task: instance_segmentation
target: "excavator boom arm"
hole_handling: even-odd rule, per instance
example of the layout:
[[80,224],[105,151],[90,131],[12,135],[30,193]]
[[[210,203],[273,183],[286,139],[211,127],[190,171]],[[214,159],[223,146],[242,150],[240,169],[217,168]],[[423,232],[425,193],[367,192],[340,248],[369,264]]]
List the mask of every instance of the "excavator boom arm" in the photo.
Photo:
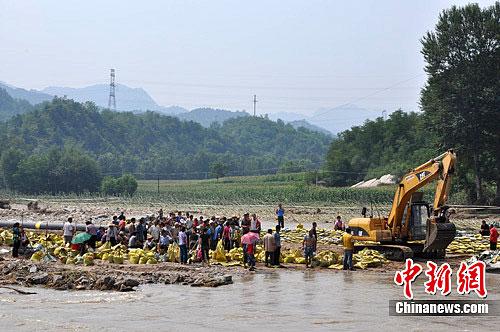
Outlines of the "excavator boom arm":
[[411,198],[413,193],[435,179],[439,178],[436,188],[436,192],[433,206],[435,211],[439,211],[447,200],[451,182],[450,176],[453,172],[456,156],[452,149],[441,155],[417,167],[404,176],[399,184],[395,194],[391,210],[388,219],[388,226],[392,229],[393,233],[397,233],[402,223],[402,219],[407,205]]

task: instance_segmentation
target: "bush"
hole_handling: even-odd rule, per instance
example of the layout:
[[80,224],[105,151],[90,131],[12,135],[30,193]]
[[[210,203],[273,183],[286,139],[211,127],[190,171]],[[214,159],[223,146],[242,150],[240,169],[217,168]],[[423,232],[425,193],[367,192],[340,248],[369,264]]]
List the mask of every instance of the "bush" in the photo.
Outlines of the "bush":
[[108,195],[125,195],[132,196],[136,192],[138,184],[134,176],[129,174],[125,174],[120,177],[116,178],[109,176],[104,178],[101,184],[101,193]]

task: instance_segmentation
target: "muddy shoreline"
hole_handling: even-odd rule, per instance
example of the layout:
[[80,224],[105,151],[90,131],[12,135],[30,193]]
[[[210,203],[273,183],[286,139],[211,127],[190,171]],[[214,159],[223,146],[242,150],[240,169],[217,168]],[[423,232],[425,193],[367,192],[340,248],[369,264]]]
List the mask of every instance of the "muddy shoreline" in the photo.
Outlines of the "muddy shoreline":
[[[123,292],[134,291],[136,287],[142,284],[172,284],[195,287],[217,287],[232,284],[235,277],[243,277],[249,274],[271,272],[277,270],[288,270],[300,272],[307,269],[303,264],[285,264],[278,268],[266,268],[263,263],[257,263],[257,272],[252,272],[240,266],[209,265],[198,263],[183,265],[176,263],[164,262],[153,265],[143,265],[129,264],[117,265],[97,260],[94,266],[68,265],[57,262],[36,262],[22,258],[14,259],[7,255],[0,256],[0,285],[32,287],[44,287],[59,290],[85,290],[118,291]],[[341,271],[317,267],[309,270],[317,272],[332,274],[337,273],[358,273],[362,274],[366,272],[387,273],[392,273],[404,267],[404,262],[389,261],[382,266],[365,270],[347,271]],[[434,261],[439,264],[446,262],[454,269],[458,267],[461,261],[467,258],[463,256],[454,256]],[[416,261],[425,264],[425,260],[416,259]]]
[[113,265],[98,261],[94,266],[70,266],[56,262],[34,262],[27,259],[18,259],[2,256],[0,260],[0,285],[19,285],[27,287],[38,286],[62,290],[88,290],[119,291],[123,292],[135,290],[135,287],[141,284],[177,284],[195,287],[216,287],[231,284],[233,275],[241,273],[234,269],[223,268],[219,266],[181,265],[174,263],[163,263],[153,266],[142,266],[129,264],[123,265]]

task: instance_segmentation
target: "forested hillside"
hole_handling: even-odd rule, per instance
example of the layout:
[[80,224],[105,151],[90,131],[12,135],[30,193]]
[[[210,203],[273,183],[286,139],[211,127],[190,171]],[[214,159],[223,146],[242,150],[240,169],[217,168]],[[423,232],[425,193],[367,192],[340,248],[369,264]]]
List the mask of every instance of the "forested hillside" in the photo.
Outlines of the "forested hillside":
[[34,111],[14,117],[6,122],[0,124],[1,154],[16,152],[24,158],[51,150],[51,148],[74,147],[98,161],[100,171],[103,175],[129,172],[143,178],[199,178],[212,177],[214,165],[222,165],[218,172],[225,174],[259,174],[272,173],[285,164],[290,168],[290,163],[300,165],[297,170],[304,170],[304,165],[319,164],[324,160],[331,138],[325,135],[304,129],[296,129],[280,121],[275,122],[259,117],[246,117],[231,119],[221,125],[215,124],[208,128],[204,128],[198,123],[182,121],[176,118],[149,112],[138,114],[107,111],[101,111],[92,103],[78,103],[68,99],[56,98],[52,101],[38,105]]
[[17,114],[25,113],[33,109],[32,105],[28,101],[20,99],[16,99],[12,97],[8,94],[6,90],[0,87],[0,121],[6,120]]

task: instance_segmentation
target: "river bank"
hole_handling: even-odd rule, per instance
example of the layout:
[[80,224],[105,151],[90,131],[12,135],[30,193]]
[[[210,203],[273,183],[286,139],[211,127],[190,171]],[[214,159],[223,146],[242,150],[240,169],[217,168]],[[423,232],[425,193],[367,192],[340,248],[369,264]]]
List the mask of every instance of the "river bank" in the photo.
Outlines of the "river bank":
[[3,256],[0,260],[0,284],[7,285],[19,285],[27,287],[36,286],[42,286],[59,290],[74,290],[133,291],[135,287],[141,284],[180,284],[195,287],[216,287],[232,283],[232,275],[227,273],[238,274],[237,268],[229,271],[221,266],[182,265],[174,263],[164,263],[153,266],[129,265],[113,265],[98,261],[94,266],[80,266],[62,264],[57,262],[34,262],[27,259],[16,259]]
[[[257,263],[257,272],[249,271],[239,265],[224,266],[217,262],[210,264],[195,263],[187,265],[169,262],[163,262],[153,265],[139,265],[127,263],[122,265],[96,260],[94,265],[90,266],[78,265],[69,265],[58,262],[34,262],[28,259],[19,258],[15,259],[7,255],[0,256],[0,285],[11,285],[27,287],[42,287],[60,290],[87,290],[127,292],[136,290],[138,285],[153,284],[167,284],[196,287],[217,287],[232,284],[234,279],[247,278],[257,273],[284,273],[288,271],[294,271],[298,272],[311,271],[333,275],[347,272],[333,269],[326,269],[319,267],[308,269],[302,264],[284,264],[280,267],[266,267],[261,263]],[[358,269],[352,273],[364,274],[377,273],[386,273],[393,274],[404,267],[404,262],[388,261],[381,266],[362,270]],[[446,262],[455,270],[466,257],[460,256],[452,256],[442,260],[433,260],[439,264]],[[425,260],[422,260],[421,264],[425,264]]]
[[[389,316],[389,300],[403,299],[402,288],[393,284],[393,273],[376,271],[352,272],[314,270],[260,269],[255,273],[235,275],[233,284],[216,288],[203,288],[158,284],[146,284],[138,286],[136,292],[82,291],[60,291],[36,287],[22,290],[37,292],[35,295],[22,295],[7,289],[0,289],[0,320],[5,331],[144,331],[144,329],[160,331],[248,331],[258,329],[268,329],[276,331],[371,331],[375,329],[385,331],[427,331],[432,327],[432,331],[498,331],[498,317],[471,316],[463,317],[427,317]],[[425,294],[423,284],[426,278],[418,278],[413,287],[416,299],[478,299],[476,295],[460,296],[454,291],[448,296]],[[498,275],[487,275],[488,299],[499,300],[499,288]]]

